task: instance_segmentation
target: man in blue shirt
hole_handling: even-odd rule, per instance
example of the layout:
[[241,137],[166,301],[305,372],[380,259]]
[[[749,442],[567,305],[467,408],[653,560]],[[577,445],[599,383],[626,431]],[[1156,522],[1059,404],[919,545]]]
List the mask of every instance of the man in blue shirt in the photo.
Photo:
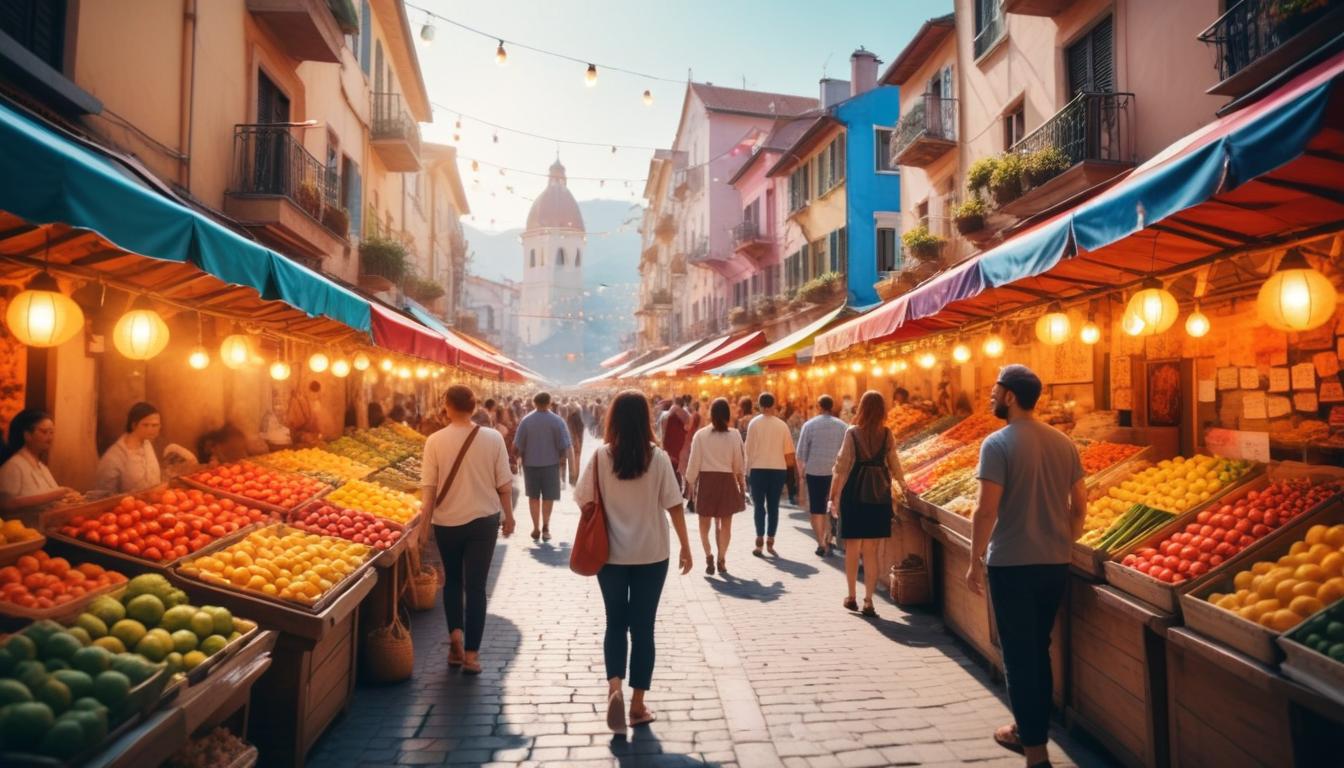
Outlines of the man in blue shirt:
[[818,545],[815,554],[821,557],[828,555],[828,526],[827,503],[830,493],[834,464],[843,444],[847,428],[845,422],[833,415],[834,401],[829,395],[821,395],[817,402],[819,413],[802,426],[797,447],[797,470],[801,475],[806,487],[811,523]]
[[551,410],[551,396],[543,391],[533,398],[534,410],[522,419],[515,432],[514,441],[523,469],[525,491],[533,524],[532,539],[550,541],[549,523],[554,502],[560,498],[560,468],[562,461],[577,469],[577,459],[574,454],[569,430],[564,420]]

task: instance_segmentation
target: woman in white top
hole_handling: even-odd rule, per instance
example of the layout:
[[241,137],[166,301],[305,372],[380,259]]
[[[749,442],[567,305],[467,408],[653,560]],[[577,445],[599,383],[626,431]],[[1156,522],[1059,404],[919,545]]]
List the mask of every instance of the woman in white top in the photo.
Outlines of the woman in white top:
[[471,418],[476,411],[476,398],[471,388],[454,384],[445,392],[444,410],[449,424],[426,438],[422,459],[422,505],[426,518],[419,543],[423,545],[431,528],[445,569],[443,605],[450,634],[449,667],[461,667],[465,674],[481,674],[479,654],[486,617],[486,586],[499,532],[510,537],[516,525],[513,514],[512,479],[507,450],[502,436],[494,429],[477,425]]
[[154,406],[145,402],[139,402],[132,406],[128,415],[125,433],[103,454],[97,466],[94,488],[112,494],[133,493],[158,485],[161,481],[161,472],[152,441],[158,437],[161,429],[161,415]]
[[711,425],[695,432],[691,441],[685,476],[688,495],[694,502],[694,511],[698,514],[700,535],[706,558],[706,574],[715,574],[715,565],[709,537],[711,522],[714,526],[719,555],[717,561],[718,571],[726,575],[726,555],[731,535],[732,515],[744,510],[746,489],[744,452],[741,433],[730,427],[731,411],[729,403],[725,398],[717,398],[711,405],[709,411]]
[[648,402],[639,391],[629,390],[615,397],[607,417],[605,440],[584,468],[575,490],[575,501],[582,507],[600,492],[606,514],[609,543],[608,561],[597,575],[606,611],[604,654],[609,690],[607,721],[613,732],[624,733],[626,725],[622,687],[626,673],[628,649],[630,681],[633,692],[629,713],[631,726],[653,722],[654,716],[643,701],[650,686],[655,656],[654,623],[669,564],[670,544],[665,513],[670,517],[680,543],[679,565],[682,575],[689,572],[692,562],[679,485],[668,455],[654,444]]
[[78,492],[57,484],[44,460],[54,440],[54,423],[51,416],[41,410],[27,409],[17,414],[10,423],[5,449],[6,460],[0,467],[0,512],[8,513],[27,512],[64,499],[78,500]]

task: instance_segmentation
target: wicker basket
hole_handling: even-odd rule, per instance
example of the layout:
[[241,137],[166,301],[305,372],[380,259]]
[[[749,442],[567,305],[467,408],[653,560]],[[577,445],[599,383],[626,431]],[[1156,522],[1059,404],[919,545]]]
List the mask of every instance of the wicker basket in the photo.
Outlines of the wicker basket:
[[413,672],[414,654],[412,635],[410,631],[398,615],[390,625],[372,630],[366,638],[364,644],[366,671],[370,681],[381,683],[398,682],[410,678]]
[[441,573],[431,566],[421,566],[418,572],[409,579],[408,602],[412,610],[423,611],[433,608],[437,593],[442,584]]
[[928,604],[932,599],[931,583],[928,568],[921,560],[918,565],[892,566],[890,573],[890,591],[893,601],[900,606],[912,606]]

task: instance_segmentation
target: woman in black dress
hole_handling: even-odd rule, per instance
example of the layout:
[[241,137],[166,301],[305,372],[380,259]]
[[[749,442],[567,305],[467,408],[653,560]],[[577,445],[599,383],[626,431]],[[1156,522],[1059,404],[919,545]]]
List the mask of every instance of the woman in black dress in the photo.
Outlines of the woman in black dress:
[[[894,500],[903,496],[904,479],[899,460],[897,443],[885,423],[886,406],[882,394],[870,389],[862,396],[853,424],[848,428],[834,467],[830,501],[831,516],[839,519],[840,537],[845,540],[845,565],[848,593],[843,606],[852,611],[860,610],[856,601],[856,584],[860,558],[864,565],[865,599],[861,613],[865,616],[877,616],[872,602],[880,567],[880,544],[890,536]],[[854,547],[847,544],[850,540],[856,540]]]

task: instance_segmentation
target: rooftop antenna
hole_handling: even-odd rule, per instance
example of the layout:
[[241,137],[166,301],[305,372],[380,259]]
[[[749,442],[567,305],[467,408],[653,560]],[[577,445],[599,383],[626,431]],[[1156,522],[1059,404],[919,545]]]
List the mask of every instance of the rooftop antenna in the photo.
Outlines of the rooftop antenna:
[[822,69],[822,76],[824,80],[827,76],[827,71],[829,63],[833,55],[833,52],[830,52],[824,61]]

